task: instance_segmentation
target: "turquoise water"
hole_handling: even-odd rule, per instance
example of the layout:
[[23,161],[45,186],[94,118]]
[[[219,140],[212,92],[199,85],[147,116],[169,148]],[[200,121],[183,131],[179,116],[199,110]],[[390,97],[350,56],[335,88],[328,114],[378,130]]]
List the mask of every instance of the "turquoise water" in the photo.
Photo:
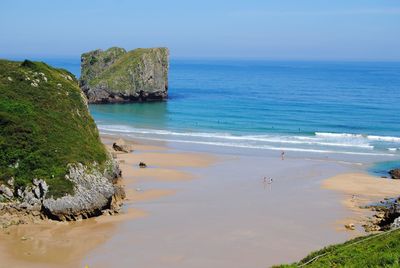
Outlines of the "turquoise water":
[[[91,105],[90,109],[101,131],[107,133],[119,132],[141,138],[223,146],[264,149],[321,152],[325,153],[336,152],[347,154],[396,155],[400,156],[400,63],[336,62],[279,62],[257,61],[202,61],[176,60],[171,62],[169,80],[169,101],[158,103],[110,105]],[[70,70],[79,76],[79,61],[69,62],[51,62]]]

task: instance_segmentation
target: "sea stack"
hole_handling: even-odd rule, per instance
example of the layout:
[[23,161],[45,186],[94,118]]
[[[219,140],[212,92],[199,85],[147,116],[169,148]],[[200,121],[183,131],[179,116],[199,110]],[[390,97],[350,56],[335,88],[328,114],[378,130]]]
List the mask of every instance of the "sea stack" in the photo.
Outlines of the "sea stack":
[[124,48],[113,47],[104,51],[99,49],[85,53],[81,55],[81,77],[79,83],[80,87],[87,97],[89,103],[118,103],[139,102],[162,101],[167,99],[168,85],[169,52],[168,48],[140,48],[127,52]]

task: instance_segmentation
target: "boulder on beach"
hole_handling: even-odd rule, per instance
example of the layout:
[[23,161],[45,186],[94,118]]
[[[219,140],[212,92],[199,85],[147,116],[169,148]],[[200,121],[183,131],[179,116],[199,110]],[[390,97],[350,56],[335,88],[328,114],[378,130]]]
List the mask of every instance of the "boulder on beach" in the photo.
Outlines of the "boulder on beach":
[[140,162],[139,165],[140,168],[146,168],[147,166],[144,162]]
[[114,142],[112,146],[115,151],[123,152],[128,153],[134,150],[132,148],[132,145],[129,144],[124,140],[121,138]]
[[389,175],[390,174],[392,179],[399,179],[400,181],[400,168],[396,168],[398,169],[393,169],[389,171]]

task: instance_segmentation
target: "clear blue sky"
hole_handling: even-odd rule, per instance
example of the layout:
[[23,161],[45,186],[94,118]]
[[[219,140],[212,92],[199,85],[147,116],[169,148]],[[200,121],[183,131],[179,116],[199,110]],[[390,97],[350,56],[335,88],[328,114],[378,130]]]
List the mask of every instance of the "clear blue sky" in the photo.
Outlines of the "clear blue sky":
[[112,1],[74,0],[0,0],[0,57],[78,57],[81,53],[92,49],[119,46],[127,48],[166,46],[170,48],[172,57],[177,58],[241,58],[323,60],[327,59],[340,60],[400,60],[400,0],[243,0],[239,1],[231,0],[144,0],[140,1],[116,0]]

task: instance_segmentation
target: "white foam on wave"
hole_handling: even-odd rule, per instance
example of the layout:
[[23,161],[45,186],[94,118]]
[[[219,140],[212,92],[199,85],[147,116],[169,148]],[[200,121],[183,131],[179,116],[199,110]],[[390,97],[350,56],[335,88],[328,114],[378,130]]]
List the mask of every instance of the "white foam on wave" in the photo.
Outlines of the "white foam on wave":
[[99,125],[100,130],[116,132],[128,133],[145,134],[162,135],[177,136],[199,138],[204,138],[218,140],[232,140],[244,142],[251,142],[274,143],[286,144],[311,145],[337,147],[349,147],[367,149],[373,149],[373,146],[365,142],[361,142],[341,140],[323,139],[316,137],[293,136],[281,135],[250,135],[236,136],[229,133],[215,133],[193,132],[176,132],[164,130],[133,128],[128,126],[114,125]]
[[377,141],[383,141],[396,143],[400,143],[400,137],[383,136],[379,136],[369,135],[366,137],[370,140]]
[[364,139],[374,141],[380,141],[396,143],[400,143],[400,137],[387,136],[369,135],[358,134],[344,133],[339,133],[319,132],[314,132],[317,137],[337,138],[341,138]]
[[342,133],[338,133],[320,132],[315,132],[315,135],[320,137],[341,138],[360,138],[364,137],[363,135],[359,134]]
[[242,148],[249,149],[257,149],[283,151],[305,152],[312,153],[340,154],[354,155],[377,156],[395,156],[394,154],[380,153],[371,153],[359,152],[339,151],[327,150],[311,149],[299,148],[283,147],[261,146],[256,146],[243,144],[231,143],[212,142],[198,141],[181,140],[169,139],[164,139],[148,137],[139,137],[142,139],[158,141],[170,142],[185,143],[197,144],[217,146],[228,147]]

